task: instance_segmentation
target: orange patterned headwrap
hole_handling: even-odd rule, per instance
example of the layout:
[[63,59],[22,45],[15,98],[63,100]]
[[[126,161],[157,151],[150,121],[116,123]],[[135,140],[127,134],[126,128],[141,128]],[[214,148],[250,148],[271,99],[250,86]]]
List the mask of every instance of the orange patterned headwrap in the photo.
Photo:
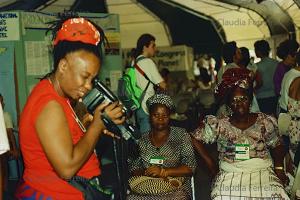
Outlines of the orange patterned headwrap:
[[215,93],[217,97],[221,98],[225,97],[226,93],[227,95],[229,91],[230,90],[236,86],[246,89],[247,89],[250,87],[252,87],[252,72],[249,70],[248,69],[239,67],[240,68],[231,68],[226,70],[223,75],[221,83],[218,84],[215,89]]
[[79,41],[84,43],[91,44],[96,46],[100,41],[100,34],[99,32],[94,25],[87,20],[83,18],[73,18],[66,20],[62,25],[61,29],[57,32],[56,37],[53,43],[54,46],[58,44],[58,42],[65,40],[68,41]]

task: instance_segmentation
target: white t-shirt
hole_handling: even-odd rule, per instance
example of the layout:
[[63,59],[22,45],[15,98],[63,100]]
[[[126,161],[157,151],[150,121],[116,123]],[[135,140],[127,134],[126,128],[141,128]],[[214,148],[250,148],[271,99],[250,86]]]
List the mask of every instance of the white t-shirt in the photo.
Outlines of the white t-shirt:
[[288,98],[289,89],[291,84],[295,78],[300,77],[300,71],[297,70],[292,68],[284,75],[284,77],[282,81],[280,93],[279,103],[280,107],[286,110],[287,110]]
[[[157,84],[162,82],[163,80],[153,60],[149,58],[146,58],[139,60],[137,64],[144,72],[153,83]],[[153,84],[150,83],[149,87],[148,87],[144,97],[142,101],[142,107],[144,111],[148,114],[148,110],[146,104],[147,99],[154,95],[155,94],[155,90],[154,89]],[[136,70],[135,71],[137,80],[137,84],[143,91],[146,87],[148,82],[143,75],[142,75]],[[137,60],[141,57],[144,55],[141,55],[137,57]]]
[[6,128],[5,125],[3,112],[1,104],[0,106],[0,155],[8,151],[9,149],[9,144],[7,136]]

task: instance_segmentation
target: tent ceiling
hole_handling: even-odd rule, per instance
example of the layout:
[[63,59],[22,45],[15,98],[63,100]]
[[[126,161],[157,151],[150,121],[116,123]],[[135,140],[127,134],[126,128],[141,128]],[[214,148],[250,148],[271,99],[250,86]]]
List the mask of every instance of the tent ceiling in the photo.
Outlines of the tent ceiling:
[[60,12],[71,9],[75,11],[88,12],[105,12],[116,13],[120,15],[121,37],[121,43],[123,48],[130,48],[135,46],[136,39],[141,33],[148,32],[156,36],[158,45],[162,46],[174,44],[186,44],[198,49],[202,48],[207,50],[217,47],[223,40],[237,40],[241,45],[246,46],[252,45],[254,40],[262,38],[267,38],[272,35],[293,33],[300,28],[300,14],[299,10],[300,0],[265,0],[259,4],[254,0],[157,0],[155,1],[139,0],[37,0],[1,0],[0,7],[0,11],[15,10],[34,10],[44,12]]
[[[157,1],[139,0],[139,2],[149,9],[153,13],[161,19],[165,23],[169,29],[170,34],[172,39],[173,45],[179,45],[184,44],[193,47],[196,52],[213,52],[221,47],[223,40],[225,36],[224,32],[221,26],[218,26],[218,23],[214,23],[215,21],[210,17],[202,13],[198,12],[188,12],[185,10],[183,10],[179,4],[170,3],[169,1]],[[158,11],[163,9],[163,12]]]
[[115,13],[119,14],[120,18],[121,40],[121,44],[123,48],[131,48],[135,46],[137,39],[142,33],[147,32],[155,35],[157,42],[160,46],[169,46],[172,42],[169,36],[169,31],[167,27],[162,21],[151,12],[142,5],[142,4],[134,2],[130,0],[107,0],[108,13]]
[[288,32],[292,33],[296,32],[295,31],[292,18],[285,12],[284,11],[280,5],[284,2],[286,3],[284,4],[291,4],[295,2],[292,0],[266,0],[258,4],[256,1],[248,0],[242,0],[238,1],[234,0],[219,0],[219,1],[230,4],[238,6],[252,10],[258,13],[266,22],[270,29],[272,35],[280,34]]
[[[210,16],[215,19],[212,23],[216,23],[220,24],[223,30],[225,31],[227,40],[230,41],[234,40],[238,42],[240,46],[252,46],[254,41],[258,39],[264,38],[268,38],[270,35],[270,31],[266,23],[262,17],[256,13],[251,10],[221,2],[217,1],[207,0],[187,0],[183,1],[177,0],[172,0],[178,5],[182,5],[186,7],[184,8],[191,9],[199,13],[203,13]],[[197,27],[190,25],[195,29],[199,29],[203,30],[201,26]],[[203,33],[198,35],[198,37],[202,37]]]

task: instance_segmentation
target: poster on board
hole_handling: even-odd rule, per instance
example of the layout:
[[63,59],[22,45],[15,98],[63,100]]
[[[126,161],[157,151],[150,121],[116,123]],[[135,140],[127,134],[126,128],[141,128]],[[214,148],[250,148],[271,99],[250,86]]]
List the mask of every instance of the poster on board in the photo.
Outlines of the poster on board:
[[[193,74],[192,70],[193,62],[193,49],[190,47],[183,45],[178,45],[176,46],[157,47],[157,50],[154,57],[150,58],[156,63],[158,70],[165,68],[166,68],[170,71],[186,71],[188,76],[192,79]],[[123,66],[126,66],[128,62],[129,64],[130,62],[130,53],[131,49],[122,49],[123,57]]]
[[48,42],[42,41],[26,41],[25,44],[25,50],[27,75],[35,75],[39,76],[40,75],[44,75],[50,72],[49,49],[48,51]]
[[2,12],[4,13],[0,13],[0,41],[15,41],[20,39],[19,20],[19,14],[16,12]]

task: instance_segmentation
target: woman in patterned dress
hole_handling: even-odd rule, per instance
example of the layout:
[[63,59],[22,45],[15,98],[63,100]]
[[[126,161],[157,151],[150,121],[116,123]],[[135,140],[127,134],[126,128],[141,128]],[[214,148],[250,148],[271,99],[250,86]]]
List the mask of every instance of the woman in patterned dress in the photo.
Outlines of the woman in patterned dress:
[[[300,89],[299,91],[300,85],[300,76],[298,76],[298,77],[291,81],[291,82],[288,93],[288,113],[291,117],[291,122],[289,126],[288,130],[290,141],[290,147],[292,155],[292,159],[294,160],[294,155],[296,152],[298,145],[300,141]],[[300,71],[300,66],[298,66],[293,69],[299,71]],[[299,62],[300,60],[300,53],[299,56]]]
[[[300,90],[299,92],[300,84],[300,77],[299,77],[294,80],[293,81],[291,85],[289,90],[288,109],[288,113],[291,117],[291,121],[288,129],[290,141],[290,154],[293,162],[295,166],[295,172],[297,171],[296,168],[299,167],[300,153]],[[300,175],[296,174],[292,189],[291,190],[291,195],[294,196],[298,189],[299,192],[300,190]]]
[[299,175],[293,172],[297,172],[297,167],[299,167],[300,153],[300,89],[299,91],[300,85],[300,76],[298,75],[300,70],[300,53],[298,52],[296,56],[297,66],[292,69],[288,72],[286,73],[287,77],[284,77],[284,80],[290,76],[288,76],[289,72],[294,74],[294,78],[288,81],[290,81],[290,85],[287,92],[288,93],[287,98],[288,105],[287,106],[288,113],[286,113],[290,116],[291,120],[289,124],[287,132],[289,133],[290,145],[289,145],[291,161],[292,161],[289,166],[294,166],[290,169],[296,169],[294,170],[289,170],[289,172],[293,175],[295,175],[295,179],[293,185],[290,192],[292,197],[294,197],[297,190],[300,190],[300,175]]
[[[287,113],[280,113],[278,121],[279,121],[279,126],[282,131],[283,136],[286,140],[286,148],[288,153],[285,158],[286,166],[286,171],[292,175],[292,176],[296,175],[297,167],[299,163],[300,157],[300,144],[299,146],[300,138],[300,85],[300,54],[298,51],[296,54],[296,61],[297,65],[288,71],[284,76],[282,81],[280,94],[281,94],[279,101],[280,107],[287,111]],[[294,182],[290,182],[290,187],[294,184],[293,189],[289,187],[291,196],[292,198],[294,196],[296,187],[300,189],[300,177],[299,180],[295,180]]]
[[[140,199],[138,200],[149,199],[179,199],[181,200],[190,199],[191,191],[190,178],[192,175],[196,166],[196,163],[190,137],[188,133],[184,129],[176,127],[170,127],[169,123],[171,111],[175,108],[170,96],[163,94],[156,94],[147,100],[147,104],[150,114],[150,118],[151,130],[140,139],[138,143],[140,155],[136,160],[130,162],[131,174],[134,176],[138,176],[159,177],[164,179],[168,177],[184,177],[183,186],[173,192],[155,195],[144,195],[132,193],[128,197],[128,199]],[[161,162],[163,164],[153,164]]]
[[[252,90],[247,79],[224,81],[217,87],[225,89],[225,91],[219,91],[219,94],[227,94],[226,99],[226,104],[232,109],[232,115],[219,118],[212,116],[207,116],[203,123],[192,135],[193,144],[197,152],[203,157],[213,174],[216,175],[215,180],[212,186],[211,198],[215,200],[218,199],[247,199],[251,198],[268,199],[289,199],[284,190],[282,183],[287,184],[288,180],[283,170],[283,148],[278,133],[277,122],[273,117],[260,113],[250,113],[249,109],[252,100],[253,94]],[[212,143],[217,141],[219,156],[219,166],[220,170],[218,173],[216,165],[208,153],[204,148],[203,143]]]

